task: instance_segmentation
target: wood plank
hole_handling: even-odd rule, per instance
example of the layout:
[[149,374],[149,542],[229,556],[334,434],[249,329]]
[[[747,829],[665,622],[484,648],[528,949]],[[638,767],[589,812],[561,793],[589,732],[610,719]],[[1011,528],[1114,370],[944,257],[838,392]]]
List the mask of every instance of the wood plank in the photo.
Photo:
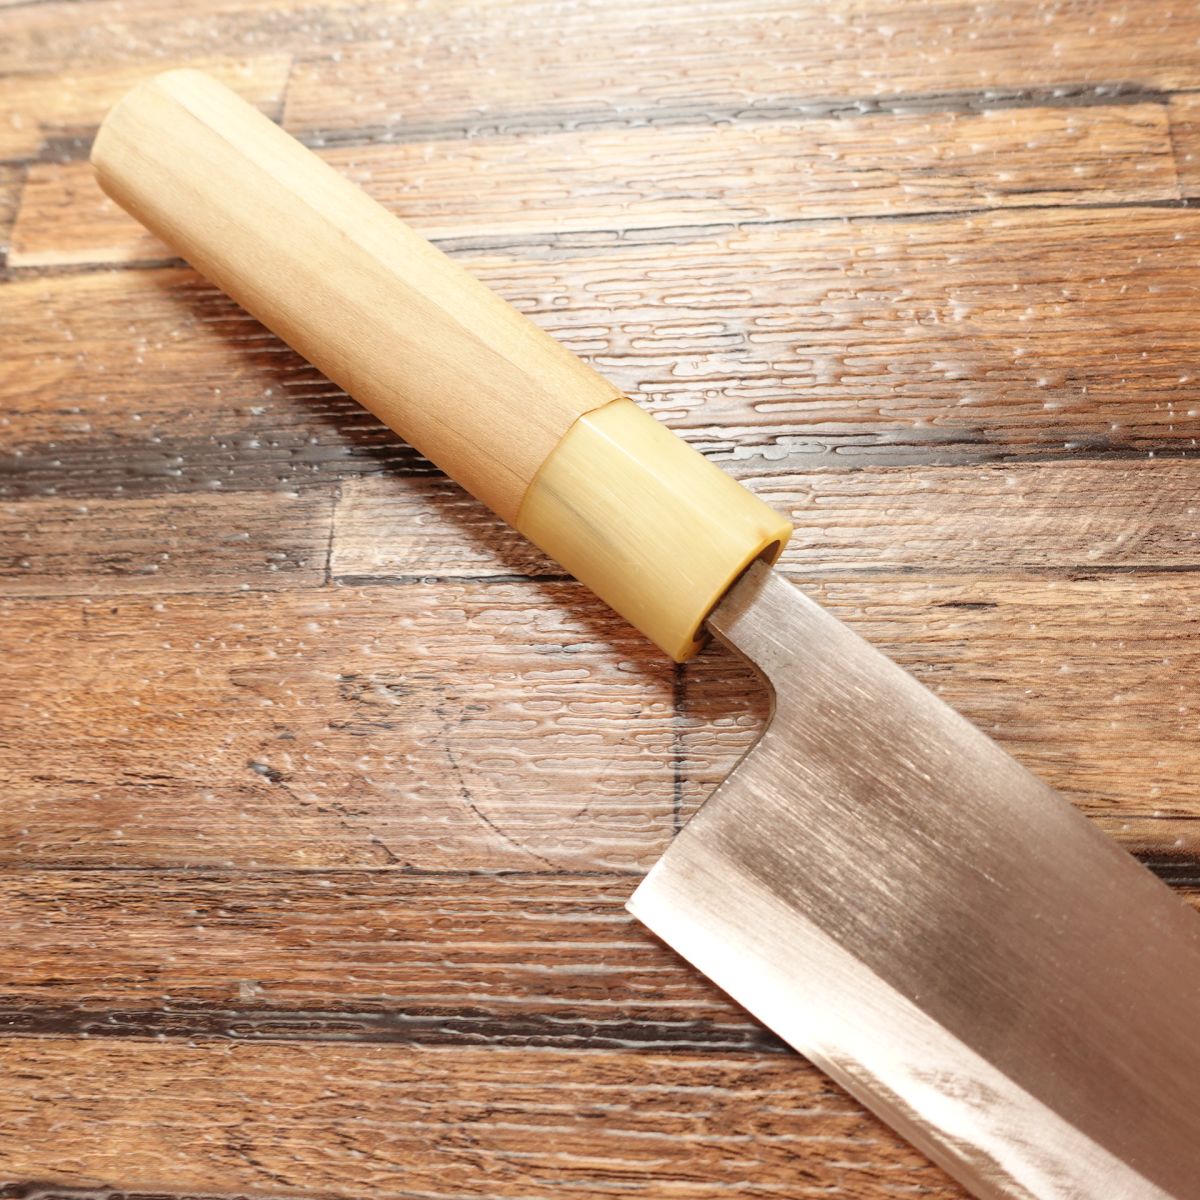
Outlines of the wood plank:
[[117,272],[10,281],[0,288],[0,323],[7,328],[9,353],[0,361],[0,447],[0,495],[127,496],[177,492],[294,489],[400,463],[411,464],[416,456],[373,418],[212,287],[187,269],[144,272]]
[[100,190],[89,161],[67,161],[31,164],[21,199],[21,212],[15,225],[9,262],[16,267],[43,267],[68,265],[153,263],[175,259],[176,255]]
[[[79,157],[107,110],[131,87],[161,71],[180,66],[192,66],[216,76],[272,116],[278,116],[291,63],[290,55],[282,53],[261,53],[250,56],[198,55],[191,49],[175,58],[156,50],[149,58],[118,65],[73,65],[65,70],[60,62],[53,69],[38,73],[25,64],[10,73],[0,74],[0,110],[6,117],[0,124],[0,159],[21,159],[41,154],[48,144],[76,140],[83,144],[66,149],[70,157]],[[89,21],[99,18],[94,6],[89,7]]]
[[[652,862],[674,832],[673,667],[578,585],[444,585],[2,603],[7,653],[0,718],[13,734],[0,740],[6,801],[0,820],[0,859],[12,863],[268,866],[411,866],[424,869],[638,869]],[[45,670],[51,660],[71,663],[69,675]]]
[[[1119,106],[1009,109],[970,114],[910,112],[865,115],[860,118],[589,131],[317,149],[323,158],[431,238],[479,237],[512,238],[553,232],[616,231],[704,224],[949,211],[990,207],[1171,200],[1179,195],[1164,105],[1148,103]],[[35,163],[25,188],[9,261],[15,266],[143,262],[167,259],[173,254],[101,193],[84,162]]]
[[102,0],[88,5],[86,22],[61,2],[13,9],[0,50],[0,72],[54,71],[83,61],[104,67],[188,56],[200,45],[242,54],[274,50],[308,56],[288,106],[292,121],[345,126],[458,124],[464,127],[548,115],[564,120],[663,119],[680,108],[745,111],[928,94],[943,104],[962,101],[961,93],[1020,93],[1033,88],[1064,99],[1140,89],[1177,90],[1200,83],[1200,16],[1189,6],[1132,5],[1116,13],[1094,0],[1048,10],[1036,0],[1019,0],[981,10],[949,0],[904,7],[883,0],[798,7],[787,0],[716,0],[701,9],[678,1],[648,7],[629,0],[566,9],[550,0],[495,4],[480,0],[398,7],[383,0],[328,0],[303,8],[301,20],[289,0],[196,0],[185,8],[160,0]]
[[[172,63],[196,58],[197,46],[237,57],[252,57],[268,53],[290,54],[296,46],[311,52],[323,44],[333,48],[353,32],[362,38],[381,28],[372,18],[386,18],[387,0],[364,6],[360,0],[327,0],[298,9],[295,0],[194,0],[184,8],[170,0],[88,0],[84,10],[73,0],[40,0],[19,5],[5,17],[5,38],[0,43],[0,74],[51,73],[57,70],[78,70],[82,64],[98,70]],[[402,14],[393,12],[390,23],[402,24]]]
[[[517,297],[535,318],[569,314],[579,323],[570,338],[600,370],[744,470],[775,471],[779,465],[986,461],[1001,458],[1161,452],[1194,453],[1200,446],[1200,413],[1193,363],[1188,244],[1200,234],[1200,215],[1182,210],[1054,210],[905,220],[819,223],[692,235],[687,245],[641,244],[632,252],[570,261],[570,274],[533,303]],[[627,253],[640,260],[637,280],[622,268]],[[481,263],[481,274],[510,287]]]
[[1169,104],[1169,125],[1175,152],[1176,166],[1181,195],[1187,198],[1194,198],[1200,195],[1200,95],[1186,94],[1171,97]]
[[[1131,849],[1145,855],[1194,860],[1200,849],[1200,794],[1195,748],[1200,722],[1194,680],[1200,667],[1200,575],[1184,573],[1045,580],[963,575],[960,579],[832,578],[792,570],[791,574],[811,595],[913,673]],[[750,671],[730,657],[714,653],[686,674],[682,805],[685,818],[752,743],[766,714]]]
[[861,1198],[909,1190],[940,1200],[963,1196],[942,1175],[794,1056],[704,1056],[388,1046],[196,1044],[13,1039],[0,1043],[0,1056],[9,1082],[0,1098],[0,1123],[14,1134],[0,1150],[4,1178],[129,1191],[360,1196],[364,1186],[379,1197],[595,1197],[619,1192],[694,1200],[724,1198],[732,1188],[747,1197],[840,1195]]
[[[743,475],[826,466],[1200,452],[1200,417],[1190,311],[1197,269],[1189,245],[1200,236],[1200,211],[1095,209],[999,213],[897,221],[819,222],[754,229],[647,233],[642,241],[462,252],[463,263],[565,343]],[[9,323],[11,352],[0,366],[1,445],[7,453],[5,494],[122,494],[231,487],[261,489],[340,479],[389,467],[427,469],[390,434],[190,271],[180,269],[23,279],[0,288],[0,318]],[[180,476],[161,469],[174,458],[184,459]]]
[[936,573],[1011,577],[1068,574],[1076,577],[1114,571],[1200,570],[1200,461],[1147,459],[1119,461],[903,468],[813,472],[757,478],[754,489],[793,521],[798,531],[785,552],[784,565],[803,578],[847,573]]
[[0,163],[0,268],[6,267],[11,247],[11,232],[17,216],[24,181],[25,171],[17,165]]
[[[1005,575],[1083,574],[1117,570],[1200,569],[1200,462],[1193,460],[1134,460],[1026,463],[958,467],[920,466],[766,473],[750,479],[752,489],[792,520],[798,532],[783,553],[783,566],[803,576],[900,573]],[[344,483],[337,507],[331,558],[333,576],[349,583],[418,577],[550,576],[562,570],[449,480],[387,474]]]
[[7,595],[92,595],[274,589],[319,586],[325,582],[332,512],[332,493],[313,489],[303,492],[237,493],[227,496],[81,501],[38,499],[0,504],[0,589]]
[[115,1037],[202,1034],[246,1039],[527,1045],[724,1051],[782,1049],[778,1042],[628,915],[622,906],[638,880],[632,878],[507,875],[446,876],[357,871],[268,873],[8,870],[0,878],[5,923],[0,930],[0,1028],[9,1031]]
[[330,557],[332,578],[349,585],[426,577],[454,579],[565,577],[564,570],[449,479],[439,476],[416,479],[392,473],[343,484],[336,510]]
[[[3,713],[13,730],[38,723],[38,753],[14,736],[4,757],[8,802],[0,819],[4,856],[10,863],[102,865],[353,866],[513,869],[642,869],[669,843],[680,801],[689,812],[732,765],[765,715],[765,698],[731,658],[707,656],[685,673],[686,713],[676,741],[671,667],[575,584],[460,584],[144,599],[5,604],[12,646]],[[1193,573],[1079,579],[848,577],[817,576],[801,581],[834,611],[906,665],[1135,850],[1181,858],[1200,852],[1194,750],[1197,716],[1190,680],[1197,668],[1200,583]],[[51,657],[72,663],[70,679],[49,678],[43,666]]]
[[[914,5],[840,2],[800,7],[782,0],[695,6],[683,2],[642,6],[626,2],[564,11],[552,3],[456,5],[433,10],[396,28],[299,58],[284,114],[290,127],[336,134],[344,130],[389,130],[455,123],[470,131],[541,125],[669,120],[680,115],[719,117],[810,106],[818,111],[931,94],[943,108],[986,93],[1103,97],[1114,92],[1189,88],[1200,82],[1200,15],[1187,6],[1134,5],[1115,13],[1092,1],[1047,10],[1036,0],[976,7],[949,0]],[[394,41],[419,57],[420,79],[395,69]],[[480,64],[486,64],[486,89],[479,86]]]

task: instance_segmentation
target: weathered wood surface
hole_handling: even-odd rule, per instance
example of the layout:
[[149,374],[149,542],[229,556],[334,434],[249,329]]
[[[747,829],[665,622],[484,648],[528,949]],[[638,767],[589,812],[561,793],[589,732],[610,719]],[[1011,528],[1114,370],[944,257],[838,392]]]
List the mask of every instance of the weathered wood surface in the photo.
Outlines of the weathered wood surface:
[[[897,1188],[942,1200],[959,1194],[931,1167],[811,1070],[786,1055],[664,1054],[643,1051],[573,1052],[542,1048],[452,1048],[407,1044],[232,1044],[175,1038],[159,1041],[1,1041],[14,1078],[0,1100],[0,1119],[13,1134],[8,1171],[56,1184],[121,1177],[129,1191],[160,1194],[165,1179],[187,1194],[451,1197],[599,1196],[617,1189],[637,1196],[683,1197],[878,1196]],[[94,1120],[98,1106],[109,1119]]]
[[1200,18],[1190,5],[725,2],[694,5],[245,0],[53,0],[0,7],[0,652],[0,1070],[0,1194],[367,1196],[958,1196],[957,1189],[628,920],[621,900],[762,725],[767,703],[747,669],[716,652],[678,671],[101,197],[83,159],[104,108],[138,77],[184,62],[218,73],[797,521],[785,570],[975,720],[1191,898],[1200,879],[1200,575],[1200,382],[1195,363],[1200,177]]
[[[100,64],[83,54],[75,64],[59,63],[47,70],[33,71],[28,64],[7,64],[8,73],[0,81],[0,109],[7,117],[0,125],[0,159],[31,159],[46,153],[53,157],[84,154],[96,127],[109,107],[151,70],[164,70],[176,66],[193,65],[214,75],[274,116],[278,116],[283,93],[292,63],[288,55],[276,53],[250,57],[209,56],[191,51],[173,59],[157,53],[153,62],[130,58],[119,64]],[[4,19],[18,26],[26,19],[18,14]]]
[[1200,195],[1200,95],[1190,93],[1172,97],[1169,107],[1169,120],[1180,192],[1184,198],[1190,199]]
[[[648,661],[632,634],[573,583],[446,582],[437,584],[5,602],[11,720],[55,735],[8,759],[0,852],[7,863],[265,866],[394,865],[419,869],[634,870],[647,867],[667,847],[683,797],[689,810],[747,748],[765,712],[748,672],[713,657],[677,681],[669,665]],[[1197,801],[1192,753],[1200,724],[1193,679],[1200,666],[1200,588],[1189,573],[1021,581],[1010,576],[834,578],[813,574],[809,589],[1130,843],[1162,855],[1194,841]],[[45,669],[55,658],[72,664],[66,676]]]
[[[391,865],[421,869],[627,869],[648,865],[670,840],[674,800],[675,688],[671,664],[653,660],[627,628],[576,584],[414,583],[398,586],[7,603],[9,678],[22,685],[13,716],[58,734],[11,764],[3,841],[17,861],[220,865]],[[73,670],[51,681],[43,666],[53,656],[67,657]]]
[[[513,239],[554,233],[667,229],[715,221],[754,223],[958,211],[983,207],[1024,207],[1180,199],[1167,112],[1162,105],[1144,103],[1094,108],[1082,122],[1071,109],[1047,108],[978,113],[907,112],[865,115],[855,120],[826,118],[534,134],[317,147],[322,157],[431,239]],[[9,260],[15,266],[155,261],[173,254],[100,191],[86,161],[51,161],[31,165]]]
[[[320,586],[327,578],[333,496],[315,489],[301,492],[236,493],[228,497],[202,494],[176,498],[80,499],[36,498],[18,502],[0,502],[0,538],[6,554],[0,561],[0,577],[6,595],[78,595],[94,597],[107,594],[249,590]],[[148,523],[156,530],[154,541],[145,538]]]

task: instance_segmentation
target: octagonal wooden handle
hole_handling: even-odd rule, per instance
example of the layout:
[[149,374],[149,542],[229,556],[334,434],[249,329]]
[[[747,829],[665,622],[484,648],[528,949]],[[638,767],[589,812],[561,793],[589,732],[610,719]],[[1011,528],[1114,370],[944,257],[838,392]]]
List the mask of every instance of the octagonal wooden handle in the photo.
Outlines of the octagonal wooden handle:
[[757,555],[776,553],[791,529],[783,519],[626,399],[610,383],[234,93],[201,72],[178,69],[158,76],[126,95],[103,121],[91,159],[104,190],[234,299],[471,492],[531,538],[677,659],[695,652],[703,619],[743,567]]

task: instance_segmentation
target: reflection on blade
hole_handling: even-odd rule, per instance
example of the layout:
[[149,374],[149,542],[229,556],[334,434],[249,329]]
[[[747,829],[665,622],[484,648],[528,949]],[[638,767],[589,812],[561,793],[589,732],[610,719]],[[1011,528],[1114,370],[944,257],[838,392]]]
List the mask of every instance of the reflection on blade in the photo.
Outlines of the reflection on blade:
[[775,714],[762,739],[683,831],[630,900],[630,911],[750,1010],[981,1197],[1132,1199],[1200,1196],[1200,917],[1054,792],[906,673],[765,566],[755,566],[709,620],[714,632],[758,666],[775,689]]

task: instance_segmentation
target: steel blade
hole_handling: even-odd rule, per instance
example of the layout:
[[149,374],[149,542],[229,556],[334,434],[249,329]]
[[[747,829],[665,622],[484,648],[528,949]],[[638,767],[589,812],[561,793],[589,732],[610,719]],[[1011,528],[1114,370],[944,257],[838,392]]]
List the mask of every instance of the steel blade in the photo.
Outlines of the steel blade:
[[633,913],[749,1010],[981,1197],[1129,1200],[1200,1197],[1200,916],[1059,796],[917,681],[765,566],[755,566],[709,619],[714,632],[758,667],[775,691],[774,715],[763,737],[675,840],[629,901]]

